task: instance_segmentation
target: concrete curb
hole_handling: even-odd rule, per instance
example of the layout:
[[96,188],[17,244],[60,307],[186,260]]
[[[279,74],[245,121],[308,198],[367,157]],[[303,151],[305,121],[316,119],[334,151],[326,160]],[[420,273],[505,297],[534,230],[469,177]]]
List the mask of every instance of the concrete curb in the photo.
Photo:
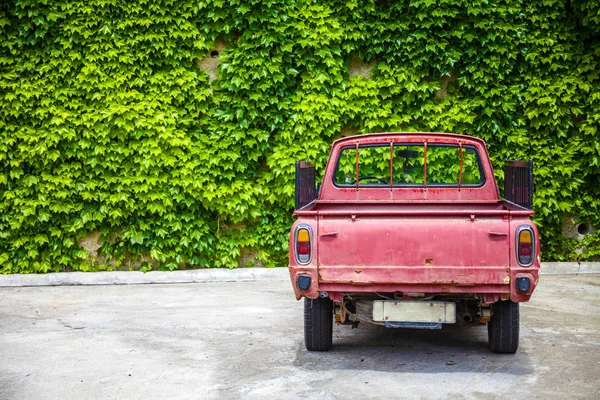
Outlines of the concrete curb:
[[88,272],[71,272],[40,274],[18,274],[0,275],[0,287],[43,286],[76,285],[119,285],[142,284],[189,283],[238,281],[262,281],[285,280],[289,279],[288,268],[268,268],[222,269],[214,269],[206,269],[175,271],[152,271],[145,273],[138,271]]
[[600,262],[543,262],[541,266],[541,274],[544,275],[571,274],[581,274],[600,273]]
[[[272,281],[289,279],[288,268],[263,268],[225,269],[209,269],[174,271],[152,271],[145,273],[137,271],[93,272],[71,272],[40,274],[18,274],[0,275],[0,287],[43,286],[78,285],[118,285],[141,284],[192,283],[240,281]],[[600,273],[600,262],[543,262],[541,270],[541,275],[576,274],[585,274]]]
[[580,268],[580,264],[577,262],[543,262],[540,270],[541,274],[555,275],[558,274],[577,274]]

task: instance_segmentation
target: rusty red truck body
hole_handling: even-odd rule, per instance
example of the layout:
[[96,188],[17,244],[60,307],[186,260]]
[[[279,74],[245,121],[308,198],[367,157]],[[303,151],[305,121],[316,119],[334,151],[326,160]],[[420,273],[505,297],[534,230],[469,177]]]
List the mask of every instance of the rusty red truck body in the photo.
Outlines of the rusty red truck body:
[[355,325],[362,323],[396,327],[435,329],[450,323],[488,324],[490,350],[500,353],[513,353],[517,350],[519,333],[519,303],[529,300],[537,284],[540,265],[538,231],[531,219],[532,172],[519,173],[532,163],[513,162],[506,178],[511,201],[501,199],[484,140],[464,135],[435,133],[381,133],[342,138],[333,143],[320,188],[314,188],[314,169],[307,174],[302,169],[311,165],[297,162],[297,174],[305,174],[297,179],[297,219],[291,228],[290,241],[289,272],[296,298],[305,298],[305,343],[308,350],[324,351],[331,349],[333,322]]

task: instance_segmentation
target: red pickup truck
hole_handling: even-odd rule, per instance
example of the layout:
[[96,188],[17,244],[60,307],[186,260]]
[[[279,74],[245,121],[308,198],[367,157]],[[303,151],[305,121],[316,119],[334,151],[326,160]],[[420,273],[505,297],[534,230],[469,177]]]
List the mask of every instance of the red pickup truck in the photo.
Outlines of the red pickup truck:
[[304,322],[306,349],[313,351],[326,351],[332,347],[333,322],[355,326],[361,323],[397,328],[440,329],[443,324],[460,323],[488,324],[489,348],[495,353],[515,353],[518,347],[519,333],[519,302],[528,301],[537,284],[540,265],[538,232],[531,219],[532,161],[510,161],[505,168],[505,201],[500,196],[484,140],[464,135],[437,133],[379,133],[342,138],[333,143],[320,189],[315,186],[315,169],[310,162],[296,162],[296,220],[291,229],[290,241],[289,272],[297,300],[305,297]]

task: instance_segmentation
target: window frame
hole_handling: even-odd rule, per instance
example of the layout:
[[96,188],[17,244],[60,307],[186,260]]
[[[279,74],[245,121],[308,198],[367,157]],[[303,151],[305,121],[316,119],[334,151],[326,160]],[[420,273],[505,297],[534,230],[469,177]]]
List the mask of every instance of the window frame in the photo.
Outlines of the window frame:
[[[485,185],[486,181],[485,170],[484,170],[480,154],[476,146],[469,144],[462,144],[462,145],[451,143],[431,143],[427,142],[427,147],[450,147],[468,149],[474,150],[476,156],[478,169],[481,177],[480,183],[476,184],[471,183],[467,184],[461,182],[460,188],[479,188]],[[431,183],[427,182],[426,187],[424,183],[420,184],[401,183],[384,184],[382,183],[358,184],[358,188],[420,188],[459,188],[458,183]],[[334,187],[339,188],[357,188],[356,182],[351,184],[338,184],[336,178],[338,171],[342,152],[348,149],[356,149],[356,144],[342,146],[338,153],[334,170],[332,176],[332,182]],[[359,152],[359,166],[360,164],[360,148],[385,147],[389,148],[391,144],[389,143],[371,143],[358,146]],[[425,142],[405,142],[399,143],[393,142],[394,147],[407,146],[425,146]],[[389,179],[393,179],[392,175]]]

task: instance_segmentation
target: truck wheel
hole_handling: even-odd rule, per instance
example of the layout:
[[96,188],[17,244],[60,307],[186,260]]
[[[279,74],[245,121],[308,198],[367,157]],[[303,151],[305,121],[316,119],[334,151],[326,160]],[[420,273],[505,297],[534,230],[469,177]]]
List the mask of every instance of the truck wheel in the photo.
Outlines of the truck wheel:
[[333,302],[328,298],[323,298],[311,299],[305,298],[304,309],[304,322],[305,344],[308,351],[327,351],[331,349],[332,345],[333,313]]
[[518,348],[519,336],[519,304],[508,300],[506,301],[498,301],[492,305],[492,316],[488,324],[488,329],[489,347],[492,352],[497,353],[502,353],[511,354],[516,352]]

